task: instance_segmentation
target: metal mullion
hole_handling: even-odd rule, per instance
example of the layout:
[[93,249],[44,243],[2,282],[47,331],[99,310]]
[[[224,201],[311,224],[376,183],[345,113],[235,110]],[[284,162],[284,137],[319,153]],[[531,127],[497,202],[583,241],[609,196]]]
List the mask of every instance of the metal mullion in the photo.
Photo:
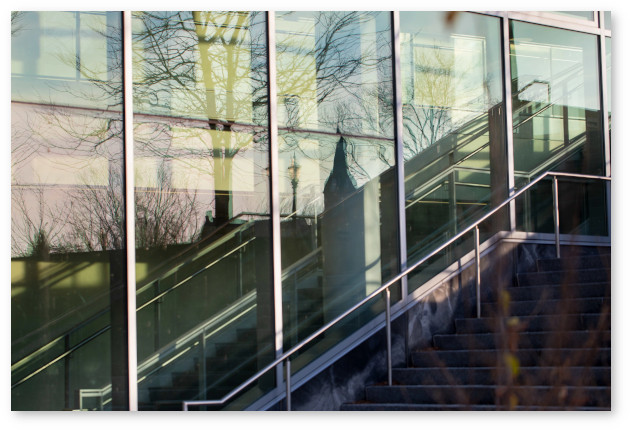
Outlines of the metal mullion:
[[138,384],[137,361],[137,333],[136,310],[135,234],[134,155],[133,126],[133,103],[132,84],[133,80],[132,67],[132,32],[131,11],[124,11],[122,14],[123,34],[123,117],[124,143],[125,185],[126,258],[127,270],[126,276],[127,298],[128,376],[128,387],[129,411],[138,411]]
[[[395,142],[396,174],[397,178],[396,182],[397,190],[398,218],[399,247],[400,269],[403,272],[407,266],[406,216],[405,207],[405,186],[403,136],[403,118],[402,95],[401,60],[400,19],[400,12],[395,10],[392,14],[393,75],[394,94]],[[407,301],[408,293],[408,277],[401,278],[401,297],[403,302]]]
[[[268,63],[269,139],[270,163],[269,167],[270,179],[272,234],[272,261],[273,283],[275,345],[275,358],[280,357],[283,353],[283,323],[282,300],[282,280],[280,203],[279,180],[279,152],[277,110],[276,55],[275,22],[275,11],[267,11],[267,45]],[[283,380],[283,366],[280,362],[276,368],[276,386],[281,387]]]
[[[513,119],[511,66],[510,37],[508,12],[501,15],[502,45],[502,56],[504,79],[505,134],[505,138],[507,161],[507,172],[508,196],[512,196],[515,192],[514,146],[513,129]],[[514,201],[509,204],[509,211],[510,231],[516,230],[516,211]]]
[[[608,96],[609,98],[607,83],[607,71],[606,48],[606,34],[602,31],[599,36],[600,65],[601,101],[601,106],[604,143],[605,169],[605,176],[611,176],[611,159],[609,131],[608,111]],[[598,13],[600,14],[600,20],[603,30],[604,18],[604,13],[603,11]]]
[[[608,89],[607,80],[606,37],[606,32],[604,31],[605,23],[605,11],[599,11],[600,34],[599,37],[600,67],[601,114],[604,149],[604,168],[605,176],[611,177],[612,170],[611,161],[611,145],[609,129],[608,108]],[[608,230],[608,236],[611,237],[611,184],[609,181],[606,185],[607,226]]]

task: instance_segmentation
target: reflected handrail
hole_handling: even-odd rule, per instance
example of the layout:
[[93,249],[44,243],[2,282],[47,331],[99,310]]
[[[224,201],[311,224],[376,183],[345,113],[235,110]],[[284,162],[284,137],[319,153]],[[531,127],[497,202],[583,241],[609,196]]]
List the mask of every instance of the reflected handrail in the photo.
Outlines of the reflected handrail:
[[[224,327],[233,321],[252,311],[256,306],[256,298],[257,294],[255,290],[250,292],[217,314],[208,319],[178,338],[172,341],[149,356],[142,362],[138,364],[138,384],[161,369],[162,360],[173,356],[183,349],[190,342],[202,334],[205,340],[216,334]],[[80,398],[80,406],[84,397],[104,397],[111,393],[112,384],[109,384],[100,389],[81,389],[79,394]],[[215,328],[211,333],[205,334],[209,329],[214,327]],[[185,354],[188,351],[183,351],[178,357]]]
[[[143,292],[157,280],[167,275],[183,265],[188,261],[195,259],[222,244],[226,236],[230,238],[235,234],[251,226],[250,220],[226,235],[219,238],[205,247],[199,249],[201,243],[208,242],[210,237],[217,238],[210,235],[203,240],[192,244],[169,261],[180,258],[196,248],[199,252],[183,261],[179,261],[175,267],[170,267],[166,270],[161,271],[159,275],[154,271],[148,281],[141,287],[136,290],[137,295]],[[97,320],[108,312],[107,307],[97,312],[65,332],[13,363],[11,367],[12,374],[27,365],[40,355],[51,349],[55,344],[62,342],[69,336]],[[65,351],[12,385],[12,389],[22,384],[51,365],[65,357],[94,338],[94,333],[81,340],[74,346]],[[207,264],[204,268],[191,275],[165,291],[143,303],[137,305],[136,311],[140,310],[179,287],[209,266]],[[244,212],[232,218],[231,221],[247,216],[265,216],[263,214]],[[243,244],[239,244],[221,257],[223,257],[237,251],[253,239]],[[100,333],[107,330],[112,326],[106,325],[96,332]],[[229,222],[222,225],[219,229],[227,226]],[[84,306],[93,305],[91,301]],[[114,288],[121,288],[124,286],[120,285]],[[209,265],[216,263],[212,261]]]
[[[391,315],[389,311],[389,288],[413,272],[435,255],[461,238],[517,198],[548,176],[598,180],[611,181],[611,177],[592,175],[547,171],[482,216],[456,235],[441,244],[421,259],[409,266],[394,277],[353,306],[326,324],[289,350],[285,352],[254,375],[220,399],[198,401],[194,400],[182,402],[183,410],[188,410],[190,406],[207,406],[223,404],[238,394],[245,388],[269,371],[285,361],[285,368],[290,369],[290,357],[298,351],[345,318],[383,292],[387,292],[386,324],[388,328],[391,323]],[[286,391],[286,398],[291,399],[290,373],[287,378]],[[391,345],[388,344],[388,353],[391,354]],[[428,293],[440,286],[436,284]],[[391,366],[391,355],[387,363]],[[289,400],[286,405],[291,405]],[[387,340],[391,342],[389,335]],[[389,373],[391,374],[391,367]]]

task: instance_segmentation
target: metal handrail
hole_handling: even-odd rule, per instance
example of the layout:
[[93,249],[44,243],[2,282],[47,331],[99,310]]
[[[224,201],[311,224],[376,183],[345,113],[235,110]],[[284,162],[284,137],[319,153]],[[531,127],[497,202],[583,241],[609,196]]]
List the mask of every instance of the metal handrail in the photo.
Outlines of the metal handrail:
[[275,367],[284,362],[286,389],[286,402],[287,410],[291,410],[291,393],[290,356],[295,353],[362,306],[383,292],[385,292],[386,298],[385,322],[386,326],[387,348],[388,385],[392,385],[391,329],[391,302],[389,288],[415,270],[435,255],[474,229],[475,239],[476,287],[477,295],[477,316],[480,317],[480,281],[479,224],[485,221],[515,199],[523,194],[543,179],[549,176],[553,176],[553,206],[556,242],[556,256],[560,256],[558,195],[557,177],[563,177],[611,181],[611,177],[604,176],[547,171],[532,181],[460,232],[415,263],[404,270],[353,306],[319,329],[266,366],[222,398],[217,400],[182,401],[183,410],[188,410],[189,406],[206,406],[223,404]]

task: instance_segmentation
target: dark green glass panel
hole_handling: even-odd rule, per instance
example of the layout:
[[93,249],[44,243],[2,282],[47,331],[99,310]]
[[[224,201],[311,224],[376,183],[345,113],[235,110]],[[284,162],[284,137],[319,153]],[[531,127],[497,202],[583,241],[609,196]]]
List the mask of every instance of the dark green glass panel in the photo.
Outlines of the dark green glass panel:
[[125,379],[127,373],[124,228],[121,69],[121,14],[100,12],[13,12],[11,16],[12,44],[11,69],[11,163],[11,252],[12,410],[93,409],[82,401],[92,394],[97,398],[113,382],[116,395],[97,408],[127,409]]

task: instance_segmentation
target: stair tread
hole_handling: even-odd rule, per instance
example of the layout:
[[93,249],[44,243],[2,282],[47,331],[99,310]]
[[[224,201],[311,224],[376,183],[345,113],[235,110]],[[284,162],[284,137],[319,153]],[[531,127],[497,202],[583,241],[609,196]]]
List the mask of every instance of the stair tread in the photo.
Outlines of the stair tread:
[[[361,402],[359,403],[347,403],[342,405],[341,410],[346,411],[365,411],[372,410],[376,411],[391,410],[407,410],[411,411],[418,410],[483,410],[490,411],[498,409],[496,405],[480,404],[443,404],[443,405],[424,403],[383,403]],[[566,411],[567,407],[551,406],[534,406],[536,405],[524,406],[520,405],[513,408],[514,411]],[[603,407],[596,407],[583,406],[579,407],[575,407],[574,410],[587,411],[609,411],[611,408]]]

